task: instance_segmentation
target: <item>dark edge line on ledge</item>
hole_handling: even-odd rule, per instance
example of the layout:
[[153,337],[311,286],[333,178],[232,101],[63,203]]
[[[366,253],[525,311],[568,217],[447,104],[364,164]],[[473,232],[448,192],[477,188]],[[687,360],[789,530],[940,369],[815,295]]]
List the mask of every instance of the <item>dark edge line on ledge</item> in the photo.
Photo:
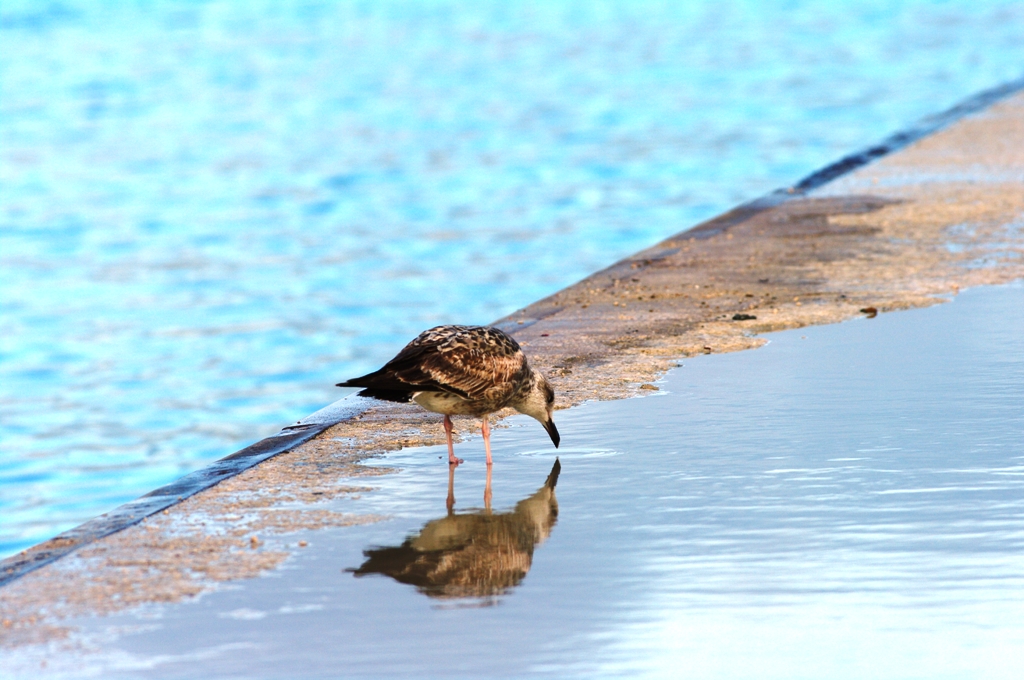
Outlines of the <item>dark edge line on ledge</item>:
[[[944,111],[924,117],[908,129],[891,135],[878,144],[849,155],[810,174],[790,187],[776,190],[741,204],[723,213],[667,238],[649,248],[625,258],[566,287],[570,288],[580,282],[603,274],[614,278],[623,270],[632,270],[645,267],[678,251],[671,243],[678,240],[693,239],[703,240],[722,233],[762,212],[776,207],[790,200],[803,197],[809,192],[947,127],[969,115],[982,111],[996,103],[1024,90],[1024,76],[976,93]],[[524,329],[561,310],[561,306],[557,306],[536,317],[529,317],[524,314],[525,308],[498,320],[493,325],[513,335],[517,329]],[[559,291],[538,302],[551,299]]]
[[925,117],[909,129],[892,135],[876,145],[857,153],[849,155],[826,167],[813,173],[793,186],[792,193],[806,193],[894,151],[901,149],[931,134],[935,133],[968,115],[984,110],[995,103],[1024,89],[1024,76],[990,89],[978,93],[962,101],[945,111]]
[[[315,419],[316,414],[193,473],[15,555],[0,561],[0,587],[5,585],[90,543],[139,523],[145,518],[159,512],[279,454],[289,451],[355,414],[348,411],[335,419]],[[980,111],[1024,89],[1024,76],[971,96],[943,112],[925,117],[908,129],[891,135],[878,144],[845,157],[807,176],[789,188],[780,189],[741,205],[666,240],[685,238],[706,239],[723,232],[763,211],[802,195],[945,128],[969,115]],[[586,278],[667,256],[672,251],[658,244]],[[533,325],[541,318],[516,318],[517,312],[493,323],[497,327],[510,332]]]
[[858,152],[848,155],[833,163],[808,175],[790,187],[774,191],[766,195],[742,204],[720,215],[668,239],[690,238],[705,239],[725,231],[758,213],[804,195],[842,176],[866,166],[872,162],[906,147],[957,122],[967,116],[979,112],[1008,97],[1024,90],[1024,76],[975,94],[944,111],[926,116],[909,128],[891,135],[879,143]]

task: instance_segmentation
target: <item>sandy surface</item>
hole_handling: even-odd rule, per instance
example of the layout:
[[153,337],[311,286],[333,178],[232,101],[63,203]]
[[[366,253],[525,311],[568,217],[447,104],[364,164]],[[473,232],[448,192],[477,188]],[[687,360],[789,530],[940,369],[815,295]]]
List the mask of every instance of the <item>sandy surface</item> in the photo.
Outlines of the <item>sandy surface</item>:
[[[638,393],[685,356],[741,350],[763,344],[762,333],[937,303],[964,287],[1000,283],[1024,276],[1024,95],[1018,95],[821,188],[745,217],[729,214],[667,240],[586,279],[501,321],[555,385],[561,409],[592,399],[619,399]],[[303,545],[292,536],[297,531],[377,520],[325,509],[322,501],[372,492],[374,470],[358,465],[361,460],[400,448],[444,442],[438,416],[410,407],[385,404],[338,425],[291,452],[276,457],[142,522],[18,579],[0,590],[0,646],[59,639],[68,632],[60,620],[75,615],[116,611],[150,602],[171,602],[192,597],[225,581],[251,577],[278,566]],[[478,423],[457,418],[456,429],[476,435]]]

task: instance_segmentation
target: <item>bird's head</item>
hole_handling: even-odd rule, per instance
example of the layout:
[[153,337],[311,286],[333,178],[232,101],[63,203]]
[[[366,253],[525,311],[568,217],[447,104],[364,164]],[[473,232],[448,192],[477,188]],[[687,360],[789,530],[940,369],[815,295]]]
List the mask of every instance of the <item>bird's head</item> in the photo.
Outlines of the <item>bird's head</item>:
[[555,397],[554,391],[547,379],[539,371],[531,370],[529,389],[524,392],[521,397],[511,404],[516,410],[539,421],[548,433],[556,448],[559,446],[560,436],[552,418],[552,414]]

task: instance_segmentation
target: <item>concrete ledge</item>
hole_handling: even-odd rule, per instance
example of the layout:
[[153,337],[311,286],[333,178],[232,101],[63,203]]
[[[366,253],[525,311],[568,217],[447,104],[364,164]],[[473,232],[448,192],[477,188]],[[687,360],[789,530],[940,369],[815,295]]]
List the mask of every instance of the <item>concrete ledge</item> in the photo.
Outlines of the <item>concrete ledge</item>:
[[[632,256],[498,322],[517,336],[532,360],[554,380],[561,408],[591,400],[630,397],[686,356],[751,348],[764,343],[758,333],[847,319],[868,308],[883,311],[933,304],[964,286],[1000,283],[1024,276],[1024,111],[1023,80],[979,95],[875,147],[835,163],[793,186],[738,208]],[[357,399],[338,403],[218,463],[1,563],[0,644],[17,644],[62,634],[54,622],[71,615],[114,611],[149,601],[172,601],[197,594],[221,581],[254,576],[283,562],[291,552],[284,537],[297,530],[375,520],[319,509],[318,502],[368,490],[348,485],[347,480],[381,473],[357,464],[363,459],[403,447],[443,442],[437,417],[403,405],[369,404]]]
[[276,455],[290,450],[318,435],[336,423],[359,414],[371,405],[368,400],[357,397],[337,402],[284,429],[279,433],[255,443],[212,464],[72,529],[0,562],[0,587],[87,544],[136,524],[145,518],[180,502]]

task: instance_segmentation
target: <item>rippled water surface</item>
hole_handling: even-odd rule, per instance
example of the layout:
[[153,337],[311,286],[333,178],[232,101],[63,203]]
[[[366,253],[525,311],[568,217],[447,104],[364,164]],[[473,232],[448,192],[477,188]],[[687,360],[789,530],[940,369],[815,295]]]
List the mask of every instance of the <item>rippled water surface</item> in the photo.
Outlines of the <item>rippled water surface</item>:
[[[482,514],[483,452],[479,436],[458,446],[467,462],[455,471],[455,517],[446,515],[447,475],[443,446],[404,450],[381,461],[404,471],[374,480],[382,489],[336,509],[390,514],[388,522],[288,536],[310,542],[279,570],[181,605],[155,607],[137,614],[81,621],[90,655],[48,655],[54,675],[118,677],[368,677],[1017,678],[1024,639],[1024,317],[1024,286],[963,292],[952,304],[772,335],[770,344],[758,350],[689,359],[660,383],[661,391],[647,398],[591,404],[556,414],[563,439],[555,498],[542,488],[556,455],[538,424],[523,417],[494,434],[493,515]],[[12,667],[38,671],[38,659],[11,655]]]
[[335,399],[334,381],[372,368],[424,327],[443,322],[487,323],[659,239],[778,186],[986,87],[1020,76],[1024,10],[1019,2],[474,2],[204,3],[6,2],[0,6],[0,324],[0,556],[34,543],[245,445]]

